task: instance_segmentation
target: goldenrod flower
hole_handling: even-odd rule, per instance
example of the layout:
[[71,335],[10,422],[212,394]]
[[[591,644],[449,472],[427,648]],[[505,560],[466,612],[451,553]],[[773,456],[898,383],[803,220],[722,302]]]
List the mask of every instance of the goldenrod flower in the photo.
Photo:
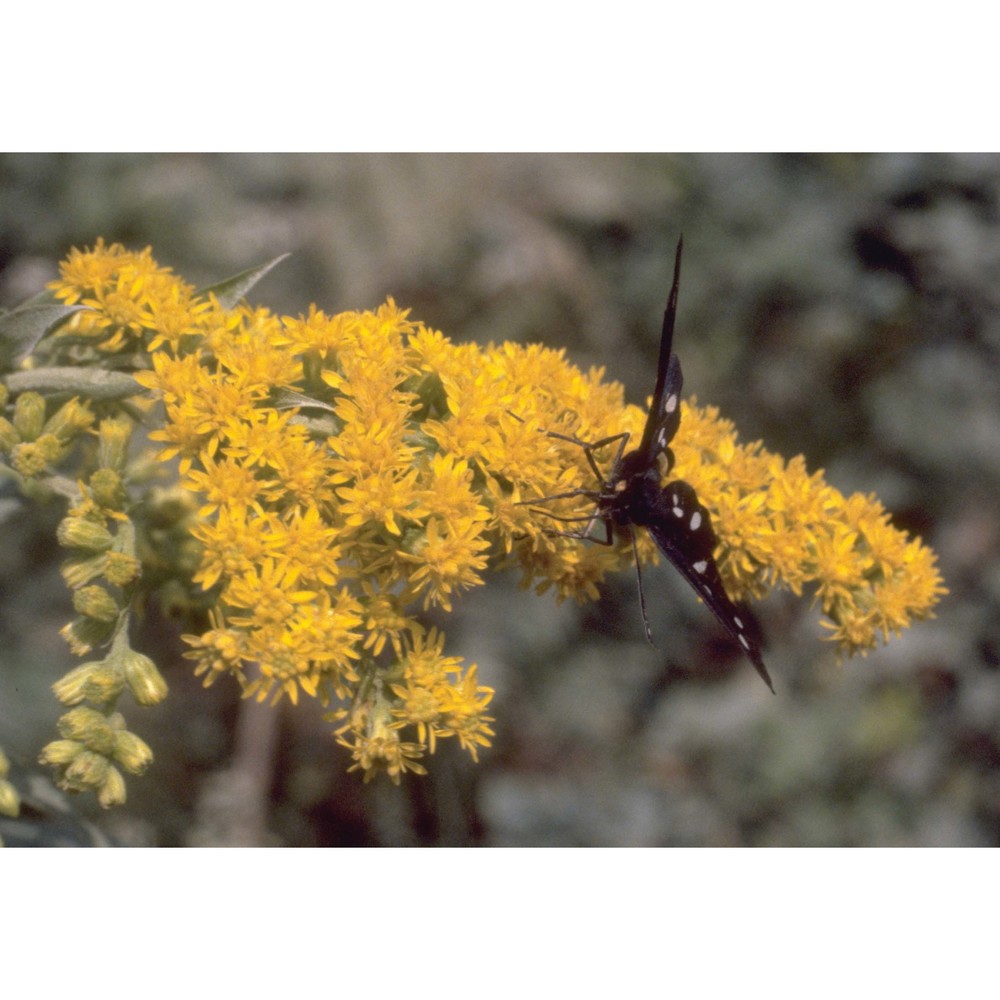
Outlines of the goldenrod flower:
[[[152,349],[167,343],[176,350],[182,337],[196,329],[200,317],[209,307],[209,303],[195,301],[192,288],[175,277],[170,270],[156,264],[148,247],[140,253],[131,253],[118,243],[107,247],[100,238],[92,250],[79,251],[74,249],[60,267],[60,278],[49,285],[58,298],[68,304],[83,304],[90,309],[76,313],[57,335],[90,338],[98,351],[111,354],[134,348],[146,338]],[[157,332],[147,338],[147,331]]]
[[460,658],[442,656],[444,637],[433,628],[426,637],[421,633],[413,637],[409,651],[400,661],[404,681],[390,685],[400,704],[391,711],[395,718],[394,727],[414,726],[420,743],[434,753],[437,737],[458,736],[461,744],[476,759],[478,745],[487,746],[493,733],[488,724],[494,720],[483,713],[493,694],[492,689],[478,686],[475,665],[463,672]]
[[205,685],[210,686],[217,678],[230,673],[243,682],[242,665],[245,659],[246,639],[245,633],[238,629],[227,628],[222,613],[216,609],[212,609],[208,614],[213,627],[200,635],[186,635],[182,638],[193,648],[184,653],[184,657],[196,661],[195,676],[205,676]]
[[[194,497],[192,538],[200,548],[193,580],[212,595],[211,629],[185,638],[205,684],[231,674],[251,697],[296,700],[301,693],[340,703],[337,735],[367,779],[381,770],[397,781],[407,771],[419,773],[440,739],[453,738],[474,758],[493,736],[486,710],[493,692],[478,683],[476,666],[443,655],[444,635],[420,625],[418,610],[436,605],[448,612],[459,592],[482,583],[489,566],[516,565],[526,586],[579,600],[595,598],[602,578],[633,559],[630,545],[590,546],[554,532],[560,525],[586,527],[593,505],[576,491],[597,487],[582,441],[642,432],[645,416],[599,368],[583,373],[558,352],[537,345],[461,346],[414,320],[391,299],[374,310],[328,315],[314,307],[295,319],[199,295],[151,258],[99,241],[92,251],[72,251],[53,287],[62,301],[90,306],[63,327],[101,352],[146,351],[150,367],[135,379],[162,400],[166,420],[150,434],[164,460],[179,459],[181,485]],[[931,551],[894,529],[874,497],[843,497],[798,458],[790,461],[738,441],[732,423],[690,401],[675,439],[676,475],[689,482],[712,514],[720,571],[732,596],[760,596],[777,584],[815,593],[840,653],[862,652],[928,614],[944,590]],[[75,516],[96,524],[65,529],[81,548],[75,579],[82,588],[108,542],[102,505],[118,496],[118,481],[105,477],[92,483],[91,509]],[[30,397],[0,439],[22,474],[41,475],[53,458],[38,442],[47,425]],[[122,472],[122,446],[102,424],[106,468]],[[95,684],[96,670],[65,683],[64,700]],[[639,538],[640,559],[656,560],[655,546]],[[614,459],[614,443],[593,455],[600,464]],[[117,794],[114,778],[101,773],[108,796]],[[557,496],[540,511],[529,502]]]

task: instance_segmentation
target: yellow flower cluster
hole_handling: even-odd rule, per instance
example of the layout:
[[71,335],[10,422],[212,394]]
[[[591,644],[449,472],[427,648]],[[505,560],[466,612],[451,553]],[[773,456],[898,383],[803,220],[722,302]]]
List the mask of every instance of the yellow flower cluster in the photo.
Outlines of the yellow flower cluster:
[[[489,689],[478,685],[476,667],[443,655],[444,637],[419,623],[420,609],[450,609],[458,592],[481,583],[489,565],[519,565],[524,584],[582,601],[595,596],[602,577],[632,559],[629,546],[589,546],[554,532],[552,516],[586,521],[587,500],[571,496],[538,509],[526,502],[596,485],[583,448],[546,431],[592,441],[622,431],[641,434],[644,411],[624,404],[621,385],[603,382],[603,369],[582,373],[558,352],[535,345],[463,346],[409,318],[391,299],[373,311],[283,317],[195,292],[150,257],[99,243],[91,250],[71,253],[54,288],[59,299],[88,305],[59,331],[102,352],[146,351],[146,369],[136,379],[163,400],[167,419],[150,436],[162,446],[160,459],[178,458],[182,485],[196,498],[201,559],[194,580],[216,596],[209,631],[186,639],[206,684],[223,674],[237,677],[249,697],[296,700],[300,692],[339,703],[337,736],[366,776],[424,770],[420,761],[442,738],[453,737],[473,756],[490,741]],[[677,475],[690,481],[714,517],[721,571],[732,594],[760,594],[780,581],[796,592],[813,582],[840,649],[852,654],[927,614],[942,591],[932,552],[894,530],[874,498],[840,496],[796,459],[788,463],[757,446],[738,446],[732,426],[712,410],[686,406],[676,442]],[[656,559],[652,543],[640,538],[640,558]]]
[[52,284],[56,297],[69,305],[81,305],[89,307],[75,316],[72,326],[64,334],[71,332],[102,352],[110,354],[133,349],[154,350],[164,343],[176,347],[183,335],[193,332],[198,326],[200,316],[211,307],[211,302],[194,296],[194,289],[155,262],[150,247],[136,254],[117,244],[107,247],[99,237],[94,248],[81,251],[74,248],[60,267],[61,280]]
[[687,479],[710,507],[720,544],[720,569],[732,594],[757,597],[780,582],[798,596],[806,585],[814,585],[816,597],[829,621],[823,621],[840,655],[863,654],[916,621],[928,616],[944,590],[933,551],[891,525],[889,516],[873,494],[845,496],[825,482],[821,471],[810,476],[800,455],[788,461],[763,449],[759,442],[746,446],[737,445],[734,424],[720,418],[717,409],[683,405],[682,428],[674,445],[678,475]]

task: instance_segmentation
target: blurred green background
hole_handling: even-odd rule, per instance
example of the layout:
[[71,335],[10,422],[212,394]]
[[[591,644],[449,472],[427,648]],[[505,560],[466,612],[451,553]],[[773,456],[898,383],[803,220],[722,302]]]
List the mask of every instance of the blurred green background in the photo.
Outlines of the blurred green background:
[[565,348],[577,365],[603,365],[639,404],[652,389],[660,322],[678,233],[686,239],[676,347],[684,363],[685,391],[735,420],[743,438],[806,461],[843,492],[876,491],[901,526],[936,549],[950,594],[937,615],[870,656],[837,667],[808,600],[777,592],[758,606],[776,698],[667,565],[644,575],[657,649],[644,641],[633,575],[610,579],[599,602],[582,609],[517,589],[514,574],[493,574],[443,619],[449,653],[479,664],[481,681],[494,687],[497,739],[478,766],[444,746],[427,778],[365,786],[352,774],[316,704],[262,712],[220,683],[206,692],[190,675],[171,625],[150,619],[145,642],[172,686],[166,704],[127,715],[157,756],[144,778],[130,780],[128,805],[105,814],[85,797],[64,801],[34,762],[61,711],[48,686],[75,663],[56,632],[72,616],[53,533],[62,511],[21,505],[13,492],[0,496],[0,737],[27,803],[24,823],[0,825],[7,843],[382,845],[988,846],[1000,840],[1000,157],[971,155],[0,155],[0,305],[8,307],[40,290],[69,248],[104,239],[144,247],[190,282],[204,285],[289,250],[293,255],[251,293],[252,301],[296,315],[314,302],[328,311],[376,306],[387,295],[454,339],[537,341]]

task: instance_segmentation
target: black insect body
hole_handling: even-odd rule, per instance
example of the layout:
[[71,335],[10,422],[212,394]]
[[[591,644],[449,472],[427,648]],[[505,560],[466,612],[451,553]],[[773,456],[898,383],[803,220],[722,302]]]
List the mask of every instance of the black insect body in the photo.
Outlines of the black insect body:
[[[629,535],[635,548],[633,528],[644,527],[649,531],[660,550],[671,561],[742,648],[773,693],[774,688],[762,658],[757,638],[759,627],[749,610],[728,597],[714,558],[716,540],[709,513],[688,483],[678,479],[661,486],[662,477],[674,466],[674,457],[669,445],[679,426],[682,377],[679,359],[671,350],[678,295],[682,246],[682,239],[677,246],[673,283],[664,316],[655,389],[640,445],[626,454],[627,433],[590,443],[556,434],[583,447],[594,472],[603,482],[600,490],[581,490],[572,495],[590,496],[597,506],[586,529],[577,536],[591,538],[590,529],[597,520],[604,523],[607,545],[612,541],[613,526]],[[616,441],[620,444],[610,474],[605,481],[592,453]],[[647,638],[652,640],[639,576],[640,601]],[[661,456],[666,468],[661,469]]]

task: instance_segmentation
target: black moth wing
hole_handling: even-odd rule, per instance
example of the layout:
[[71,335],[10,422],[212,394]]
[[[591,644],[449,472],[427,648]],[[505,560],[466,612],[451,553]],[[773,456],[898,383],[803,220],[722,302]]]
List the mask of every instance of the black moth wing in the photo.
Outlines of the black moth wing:
[[683,381],[679,359],[676,354],[670,354],[664,385],[664,389],[659,399],[654,398],[647,420],[641,444],[636,451],[641,458],[642,465],[647,468],[652,468],[656,463],[660,454],[667,454],[667,472],[674,464],[673,455],[668,446],[676,434],[680,423],[680,397]]
[[636,451],[644,467],[651,468],[661,453],[668,454],[668,468],[673,462],[667,446],[676,434],[680,421],[680,395],[683,381],[679,359],[672,349],[672,343],[676,317],[683,243],[682,237],[677,245],[672,286],[664,313],[657,368],[657,377],[651,404],[641,441]]
[[723,625],[739,643],[773,693],[774,687],[763,661],[758,641],[759,627],[749,609],[732,601],[727,594],[714,559],[714,552],[717,542],[708,511],[699,501],[693,487],[679,479],[663,486],[655,496],[647,496],[648,511],[643,519],[646,527],[663,553],[681,573]]

